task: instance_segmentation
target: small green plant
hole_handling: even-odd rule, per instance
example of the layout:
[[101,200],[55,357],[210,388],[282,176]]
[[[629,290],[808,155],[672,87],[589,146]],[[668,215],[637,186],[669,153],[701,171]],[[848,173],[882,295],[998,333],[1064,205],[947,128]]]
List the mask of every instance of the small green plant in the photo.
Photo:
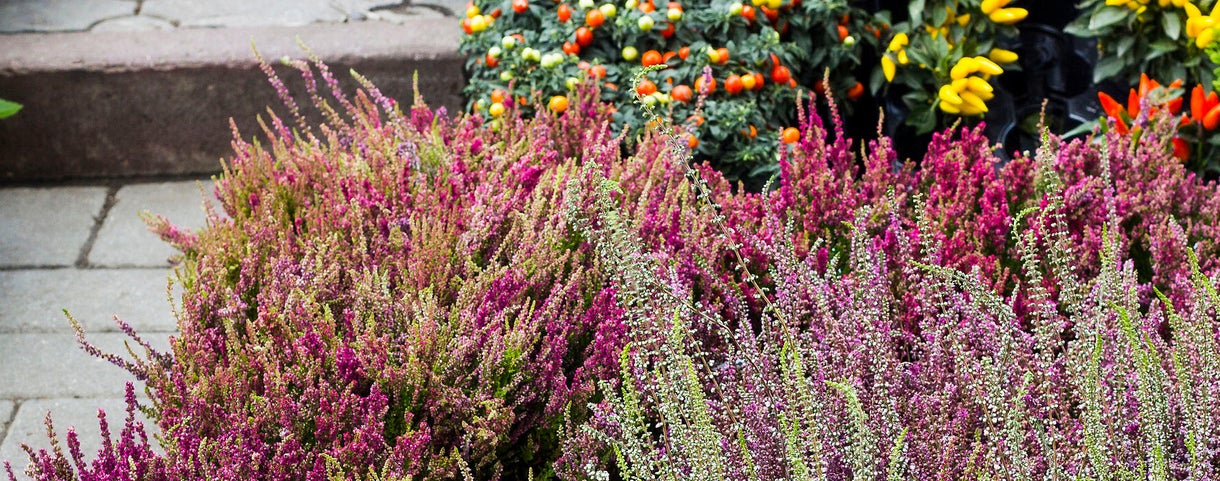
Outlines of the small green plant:
[[0,119],[11,117],[20,111],[24,107],[21,104],[3,99],[0,99]]

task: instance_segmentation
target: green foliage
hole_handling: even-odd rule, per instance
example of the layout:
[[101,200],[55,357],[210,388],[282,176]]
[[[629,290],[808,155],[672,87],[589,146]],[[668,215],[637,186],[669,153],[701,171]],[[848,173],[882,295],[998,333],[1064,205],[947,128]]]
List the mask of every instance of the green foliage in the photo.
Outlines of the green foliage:
[[22,105],[14,102],[3,99],[0,99],[0,119],[11,117],[20,111],[23,107]]
[[[518,14],[509,0],[475,0],[468,9],[460,51],[467,55],[470,79],[465,91],[473,110],[497,117],[501,107],[531,111],[544,107],[553,95],[567,95],[574,86],[589,80],[603,87],[600,98],[615,105],[614,128],[628,132],[628,144],[644,131],[648,120],[632,100],[636,89],[630,79],[645,61],[661,61],[664,68],[646,74],[651,86],[644,90],[644,104],[657,107],[695,139],[696,158],[709,160],[731,178],[764,177],[773,173],[780,130],[796,124],[795,98],[800,90],[826,90],[818,85],[829,68],[830,88],[841,95],[864,88],[852,74],[864,55],[877,46],[881,23],[849,2],[796,0],[691,0],[666,4],[662,0],[594,2],[533,0]],[[708,68],[715,83],[702,103],[697,83]],[[609,11],[602,24],[593,28],[586,23],[586,15]],[[570,9],[572,15],[564,22],[558,15],[559,8]],[[470,29],[472,20],[479,26],[493,19],[484,30]],[[729,82],[757,74],[730,89]],[[648,30],[641,28],[641,22],[653,24]]]
[[1218,65],[1203,52],[1211,44],[1214,33],[1202,33],[1212,28],[1198,25],[1199,21],[1191,18],[1207,18],[1198,10],[1212,7],[1215,2],[1207,0],[1200,1],[1197,6],[1190,0],[1085,0],[1080,3],[1081,15],[1064,30],[1068,33],[1083,38],[1095,38],[1098,42],[1098,61],[1094,69],[1093,81],[1115,80],[1122,85],[1134,85],[1142,72],[1156,79],[1181,79],[1188,84],[1210,84],[1215,77],[1212,70]]

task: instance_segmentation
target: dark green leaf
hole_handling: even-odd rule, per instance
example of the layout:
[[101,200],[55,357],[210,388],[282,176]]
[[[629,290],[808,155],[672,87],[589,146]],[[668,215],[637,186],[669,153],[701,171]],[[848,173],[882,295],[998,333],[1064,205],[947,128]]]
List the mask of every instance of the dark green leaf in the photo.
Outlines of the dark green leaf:
[[932,25],[944,25],[948,18],[948,12],[945,8],[935,7],[932,10]]
[[1170,10],[1163,11],[1161,22],[1166,35],[1173,40],[1178,40],[1181,32],[1181,20],[1178,14],[1174,11]]
[[1091,38],[1096,36],[1096,32],[1090,30],[1085,22],[1084,24],[1082,18],[1068,25],[1064,29],[1064,33],[1078,37],[1085,38]]
[[1134,46],[1136,40],[1136,36],[1132,35],[1125,35],[1119,39],[1116,46],[1117,50],[1117,55],[1120,57],[1127,55],[1132,47]]
[[914,0],[908,3],[908,9],[911,25],[920,25],[923,23],[922,19],[925,6],[925,0]]
[[913,109],[907,120],[908,125],[914,127],[919,135],[928,133],[935,129],[936,125],[936,115],[930,106],[922,106],[921,107]]
[[869,81],[870,92],[880,92],[885,84],[884,73],[878,68],[872,70]]
[[24,107],[20,104],[2,99],[0,99],[0,119],[10,117],[14,115]]
[[1099,59],[1097,64],[1094,68],[1094,74],[1093,76],[1094,82],[1100,82],[1114,76],[1119,73],[1123,66],[1123,62],[1121,58],[1116,56],[1104,56]]
[[1062,138],[1070,138],[1082,135],[1090,132],[1099,125],[1099,119],[1094,119],[1087,122],[1085,122],[1070,130],[1062,134]]
[[907,49],[909,60],[916,65],[933,65],[936,63],[933,57],[922,49]]
[[1171,79],[1183,79],[1186,75],[1186,71],[1184,65],[1172,65],[1169,69],[1170,78],[1160,79],[1168,82],[1173,80]]
[[1125,8],[1113,7],[1108,7],[1097,10],[1090,19],[1089,25],[1089,29],[1095,31],[1118,23],[1127,18],[1129,10]]

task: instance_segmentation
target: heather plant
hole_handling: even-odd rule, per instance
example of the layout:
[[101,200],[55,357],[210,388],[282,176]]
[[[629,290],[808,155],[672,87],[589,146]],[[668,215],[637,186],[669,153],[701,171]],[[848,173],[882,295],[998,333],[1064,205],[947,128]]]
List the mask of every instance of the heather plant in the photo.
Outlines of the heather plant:
[[[139,469],[127,462],[75,467],[82,479],[332,479],[371,478],[454,479],[465,466],[475,479],[547,477],[562,417],[580,418],[597,380],[611,376],[617,363],[618,329],[612,291],[607,289],[587,247],[566,225],[560,212],[565,178],[579,160],[589,156],[618,157],[617,143],[606,127],[607,112],[594,95],[576,97],[570,114],[537,118],[494,133],[474,116],[452,121],[418,101],[407,113],[369,84],[352,98],[342,93],[325,65],[296,64],[326,122],[310,126],[269,67],[265,68],[292,113],[286,122],[274,114],[263,124],[265,140],[248,142],[235,131],[234,153],[216,187],[224,217],[212,211],[206,229],[188,233],[159,218],[151,227],[184,252],[176,275],[184,291],[172,352],[126,366],[146,381],[165,454],[153,454],[148,445],[106,444],[102,458],[138,459]],[[69,478],[74,470],[60,451],[36,453],[28,474],[39,479]]]
[[[582,477],[605,467],[605,445],[617,443],[630,472],[654,473],[715,452],[730,453],[728,476],[867,473],[910,479],[921,473],[989,473],[997,459],[1011,459],[1034,474],[1084,465],[1081,457],[1127,461],[1159,444],[1174,477],[1186,466],[1214,464],[1214,375],[1214,302],[1201,297],[1217,271],[1218,187],[1198,181],[1172,157],[1170,127],[1151,127],[1140,137],[1108,132],[1100,146],[1050,137],[1039,158],[1019,157],[1001,168],[980,127],[937,133],[919,169],[900,161],[884,136],[861,149],[845,136],[832,101],[828,123],[810,105],[796,104],[798,138],[779,150],[779,175],[762,194],[736,188],[705,164],[689,165],[683,138],[650,131],[625,153],[593,85],[581,85],[561,113],[543,112],[528,121],[517,110],[497,119],[498,129],[471,115],[451,119],[418,103],[405,113],[371,86],[345,96],[325,66],[294,62],[325,122],[311,125],[268,67],[290,113],[263,122],[263,141],[234,136],[235,153],[217,184],[221,209],[202,231],[188,233],[159,218],[152,227],[184,252],[177,276],[185,291],[173,351],[117,362],[146,380],[158,451],[131,417],[116,443],[105,443],[95,462],[63,449],[33,452],[29,475],[39,479],[337,479]],[[1104,341],[1094,371],[1080,342],[1095,342],[1100,331]],[[1090,372],[1097,372],[1096,392],[1079,387]],[[1140,381],[1150,376],[1164,380],[1159,391]],[[1113,425],[1115,419],[1139,419],[1135,427]],[[1080,450],[1086,431],[1100,440]],[[1121,306],[1132,329],[1114,319]],[[1100,401],[1089,412],[1082,392]]]
[[[1220,420],[1212,406],[1218,400],[1218,276],[1204,276],[1179,224],[1171,221],[1168,243],[1179,243],[1186,265],[1176,302],[1159,293],[1153,301],[1142,295],[1136,264],[1122,258],[1125,249],[1112,171],[1102,167],[1100,246],[1093,271],[1079,270],[1067,215],[1068,192],[1055,164],[1059,146],[1047,136],[1034,168],[1042,204],[1016,214],[1012,224],[1024,287],[1007,295],[987,284],[977,264],[963,272],[944,248],[943,237],[907,235],[934,230],[936,211],[926,199],[915,200],[914,226],[904,223],[894,196],[856,208],[842,261],[825,263],[794,245],[793,218],[769,213],[763,222],[783,229],[783,236],[747,236],[746,243],[769,257],[773,292],[755,292],[767,306],[754,322],[733,322],[705,309],[666,266],[665,253],[644,252],[609,199],[617,184],[604,177],[569,189],[593,192],[601,215],[599,222],[581,221],[603,257],[617,267],[620,300],[631,341],[621,354],[619,383],[602,385],[607,397],[572,449],[577,453],[608,445],[616,471],[625,479],[1031,479],[1208,479],[1220,471],[1216,440],[1209,438]],[[607,478],[602,458],[571,459],[575,477]],[[896,295],[895,278],[920,289],[918,305]],[[919,321],[917,326],[903,325],[903,310]],[[700,337],[719,338],[714,351]],[[878,223],[888,225],[883,234],[873,234]]]

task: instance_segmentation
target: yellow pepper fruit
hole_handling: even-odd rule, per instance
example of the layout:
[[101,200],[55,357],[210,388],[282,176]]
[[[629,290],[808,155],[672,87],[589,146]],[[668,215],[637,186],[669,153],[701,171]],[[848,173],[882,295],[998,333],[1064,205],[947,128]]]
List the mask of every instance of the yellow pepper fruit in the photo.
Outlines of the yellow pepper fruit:
[[1005,6],[1011,1],[1009,0],[983,0],[980,7],[983,13],[989,15],[996,10]]
[[965,102],[957,106],[960,110],[961,115],[970,116],[975,116],[980,115],[986,112],[986,110],[981,109],[971,104]]
[[950,72],[950,77],[955,80],[964,78],[968,75],[978,70],[978,62],[972,58],[966,57],[962,57],[952,68]]
[[995,23],[1003,25],[1012,25],[1026,18],[1028,11],[1022,8],[1004,8],[995,11],[989,14],[989,18]]
[[968,87],[969,83],[966,78],[952,80],[950,84],[955,92],[960,92],[965,91]]
[[940,109],[944,112],[953,115],[957,115],[961,113],[959,106],[961,104],[951,104],[942,100],[939,104]]
[[1187,20],[1186,24],[1187,35],[1192,38],[1198,38],[1204,31],[1212,29],[1216,21],[1210,17],[1198,16]]
[[896,66],[894,60],[888,55],[883,55],[881,59],[881,64],[884,76],[888,82],[892,82],[894,77],[896,73]]
[[956,20],[957,24],[962,27],[966,27],[970,22],[972,16],[968,13],[957,17]]
[[1213,40],[1215,36],[1215,29],[1211,28],[1201,31],[1195,41],[1197,48],[1203,49],[1207,47]]
[[971,91],[959,92],[959,96],[962,100],[963,106],[972,106],[984,113],[988,111],[985,103],[981,98]]
[[988,75],[1001,75],[1004,71],[1000,66],[986,57],[976,56],[974,59],[977,65],[977,70]]
[[986,81],[979,77],[967,77],[967,86],[968,90],[978,93],[990,93],[993,91],[993,87]]
[[898,32],[900,33],[895,34],[888,47],[888,51],[899,51],[909,44],[909,38],[907,34],[903,32]]
[[1188,18],[1192,19],[1201,16],[1201,10],[1191,2],[1185,1],[1182,7],[1187,14]]
[[988,55],[989,59],[998,64],[1007,64],[1016,62],[1019,58],[1017,53],[1005,49],[993,48]]
[[899,50],[897,53],[897,60],[898,64],[902,65],[906,65],[909,63],[909,59],[905,50]]
[[963,103],[963,99],[954,89],[951,85],[946,84],[941,87],[938,93],[938,96],[943,103],[946,102],[953,104],[959,104]]

